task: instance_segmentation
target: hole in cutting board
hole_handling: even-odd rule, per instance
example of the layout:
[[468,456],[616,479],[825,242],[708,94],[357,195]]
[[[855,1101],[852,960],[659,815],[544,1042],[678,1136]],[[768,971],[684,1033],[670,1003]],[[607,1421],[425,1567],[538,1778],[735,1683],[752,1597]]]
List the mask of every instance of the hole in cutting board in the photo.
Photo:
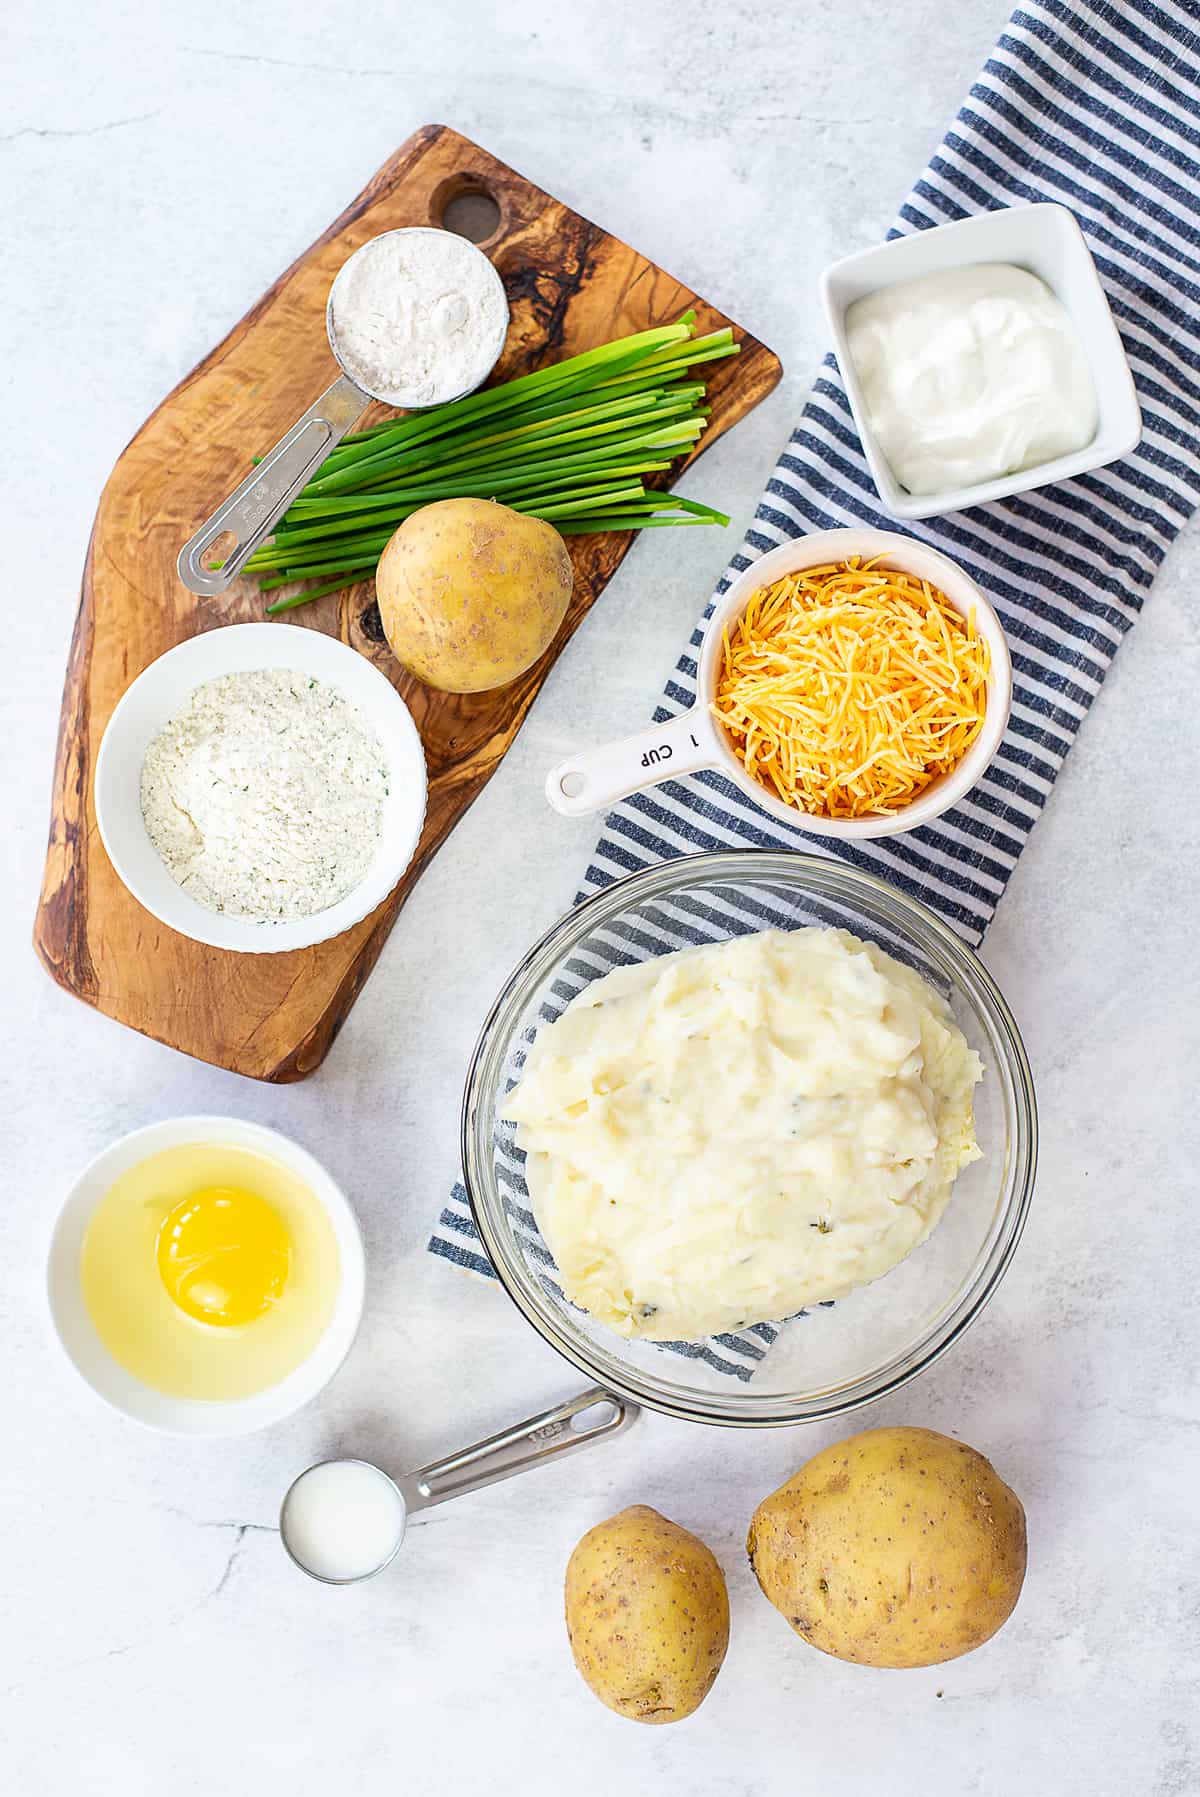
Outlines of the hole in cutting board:
[[462,191],[452,196],[444,206],[441,216],[441,226],[476,244],[484,243],[495,234],[500,225],[500,207],[490,193],[478,189]]
[[371,602],[362,613],[359,621],[363,634],[369,641],[381,644],[387,641],[383,628],[381,616],[377,602]]
[[204,567],[208,570],[216,569],[228,559],[238,547],[239,539],[235,532],[230,529],[221,533],[203,552],[202,561]]

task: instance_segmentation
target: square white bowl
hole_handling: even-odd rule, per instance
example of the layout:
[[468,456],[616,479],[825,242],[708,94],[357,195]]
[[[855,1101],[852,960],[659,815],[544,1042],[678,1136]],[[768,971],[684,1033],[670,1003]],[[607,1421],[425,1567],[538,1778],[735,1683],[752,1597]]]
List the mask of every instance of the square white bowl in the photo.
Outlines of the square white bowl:
[[[897,519],[918,519],[954,512],[1074,477],[1122,458],[1135,448],[1142,435],[1141,413],[1131,371],[1091,254],[1073,212],[1057,203],[1037,203],[992,211],[886,242],[832,264],[821,276],[821,292],[839,367],[867,461],[883,506]],[[1091,369],[1099,407],[1098,429],[1090,443],[1072,454],[985,482],[931,494],[913,495],[899,484],[869,426],[864,396],[849,351],[845,317],[850,306],[868,295],[931,273],[989,262],[1010,263],[1034,273],[1055,293],[1072,319]]]

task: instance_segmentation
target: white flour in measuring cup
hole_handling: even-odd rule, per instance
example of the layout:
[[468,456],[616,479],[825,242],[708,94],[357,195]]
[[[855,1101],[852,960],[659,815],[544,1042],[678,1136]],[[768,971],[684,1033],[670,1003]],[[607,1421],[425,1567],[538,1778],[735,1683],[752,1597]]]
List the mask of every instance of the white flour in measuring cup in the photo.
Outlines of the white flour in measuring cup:
[[328,310],[329,336],[342,369],[361,387],[385,403],[399,407],[427,407],[457,398],[477,388],[492,370],[503,346],[510,316],[503,286],[489,258],[469,241],[446,230],[424,227],[390,231],[368,241],[343,265],[331,288]]

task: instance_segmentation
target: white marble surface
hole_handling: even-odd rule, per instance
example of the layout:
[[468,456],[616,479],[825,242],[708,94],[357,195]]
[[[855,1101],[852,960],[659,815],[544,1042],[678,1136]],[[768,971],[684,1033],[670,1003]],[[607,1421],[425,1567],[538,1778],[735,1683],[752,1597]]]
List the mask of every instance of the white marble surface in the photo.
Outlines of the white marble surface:
[[[325,1069],[304,1085],[274,1091],[196,1065],[95,1016],[53,988],[29,952],[60,683],[90,519],[108,467],[142,418],[417,124],[450,120],[698,286],[778,348],[789,368],[783,390],[709,456],[690,484],[746,519],[822,346],[813,279],[827,258],[874,241],[988,51],[1004,0],[945,5],[565,4],[259,5],[43,1],[11,21],[0,73],[0,174],[8,223],[0,310],[7,417],[4,756],[3,1128],[6,1199],[0,1214],[1,1465],[0,1782],[18,1796],[508,1791],[543,1797],[638,1788],[693,1797],[774,1797],[774,1793],[1193,1793],[1200,1789],[1196,1203],[1196,807],[1180,773],[1198,758],[1200,537],[1177,548],[1090,721],[1007,895],[985,955],[1022,1020],[1040,1086],[1045,1154],[1032,1220],[1006,1283],[984,1319],[931,1373],[864,1417],[952,1429],[993,1456],[1027,1503],[1032,1548],[1027,1589],[1011,1626],[978,1654],[929,1673],[876,1673],[827,1661],[799,1644],[752,1588],[740,1546],[754,1503],[839,1429],[721,1434],[647,1417],[620,1443],[429,1515],[391,1575],[358,1592],[328,1593],[292,1572],[271,1529],[282,1488],[309,1458],[342,1448],[409,1465],[572,1389],[577,1380],[494,1293],[429,1258],[422,1247],[454,1163],[459,1081],[479,1017],[515,958],[570,899],[592,835],[543,811],[540,774],[570,743],[642,721],[724,557],[715,535],[659,533],[636,550],[553,674],[509,760],[420,885]],[[121,1423],[76,1382],[48,1339],[39,1279],[54,1208],[77,1166],[127,1127],[187,1110],[225,1110],[289,1129],[341,1177],[362,1214],[371,1264],[367,1321],[352,1358],[325,1398],[289,1425],[236,1445],[174,1445]],[[580,1532],[636,1500],[654,1503],[711,1541],[731,1578],[734,1645],[714,1695],[688,1725],[651,1733],[608,1715],[570,1666],[560,1616],[561,1569]]]

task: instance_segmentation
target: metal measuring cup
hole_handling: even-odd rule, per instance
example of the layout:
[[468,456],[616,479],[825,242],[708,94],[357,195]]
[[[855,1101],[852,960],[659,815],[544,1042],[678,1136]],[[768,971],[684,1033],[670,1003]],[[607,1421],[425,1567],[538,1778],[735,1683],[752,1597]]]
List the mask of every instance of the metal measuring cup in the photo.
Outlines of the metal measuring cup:
[[[290,1486],[281,1505],[279,1529],[284,1548],[295,1565],[318,1582],[333,1585],[355,1584],[376,1575],[393,1562],[404,1540],[410,1514],[514,1476],[624,1431],[636,1420],[639,1407],[596,1386],[567,1401],[436,1462],[394,1480],[372,1463],[354,1459],[321,1461],[306,1469]],[[305,1562],[289,1537],[288,1516],[289,1503],[305,1479],[327,1465],[352,1465],[368,1468],[387,1484],[398,1500],[396,1534],[388,1552],[372,1568],[338,1579],[318,1572]],[[598,1412],[589,1422],[588,1412]]]
[[[334,324],[332,290],[326,308],[326,328],[330,349],[343,373],[304,414],[184,546],[177,559],[178,576],[191,591],[209,597],[225,591],[240,574],[247,561],[343,437],[353,428],[373,401],[403,406],[403,399],[372,392],[350,374],[339,348]],[[476,254],[499,290],[503,306],[503,322],[491,359],[474,385],[463,392],[448,393],[403,409],[422,409],[463,397],[486,379],[502,352],[510,316],[502,281],[488,257],[467,239],[461,238],[464,248]],[[347,260],[339,274],[388,236],[442,235],[440,228],[421,226],[384,233],[368,240]],[[217,540],[229,533],[236,539],[219,570],[206,566],[203,558]]]

